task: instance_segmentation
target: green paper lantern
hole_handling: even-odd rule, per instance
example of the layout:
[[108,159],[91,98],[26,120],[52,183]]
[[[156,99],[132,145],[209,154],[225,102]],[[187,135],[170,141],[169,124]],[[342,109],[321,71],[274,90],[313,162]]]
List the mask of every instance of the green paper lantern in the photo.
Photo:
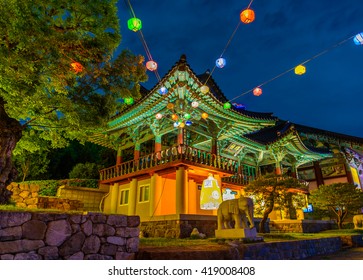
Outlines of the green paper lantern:
[[224,103],[223,107],[225,107],[223,108],[227,110],[231,108],[231,103],[227,102],[225,103]]
[[189,113],[185,113],[184,116],[185,119],[187,120],[191,118],[191,115]]
[[133,98],[129,97],[131,98],[125,98],[124,100],[125,104],[130,105],[132,105],[134,102]]
[[136,32],[142,28],[142,24],[141,20],[135,17],[130,19],[129,19],[127,23],[128,24],[128,28],[133,31]]

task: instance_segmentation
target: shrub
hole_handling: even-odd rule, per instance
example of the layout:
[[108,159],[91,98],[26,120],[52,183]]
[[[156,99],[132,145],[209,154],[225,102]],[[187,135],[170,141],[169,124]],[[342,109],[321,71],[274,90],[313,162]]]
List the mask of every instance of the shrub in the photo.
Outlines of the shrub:
[[87,162],[85,163],[80,163],[74,166],[70,173],[69,174],[69,178],[88,179],[98,179],[99,177],[99,172],[100,166],[96,165],[98,164],[92,163]]

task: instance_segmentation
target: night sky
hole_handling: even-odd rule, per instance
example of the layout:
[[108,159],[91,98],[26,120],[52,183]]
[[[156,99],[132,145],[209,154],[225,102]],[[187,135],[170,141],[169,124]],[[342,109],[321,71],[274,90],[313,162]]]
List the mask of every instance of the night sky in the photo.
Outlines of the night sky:
[[[248,25],[241,23],[223,56],[227,61],[227,65],[222,69],[216,68],[212,76],[226,97],[236,102],[245,104],[248,110],[258,112],[270,112],[281,119],[304,125],[363,138],[362,104],[363,100],[363,45],[359,46],[355,45],[352,39],[334,48],[333,46],[363,31],[363,1],[356,0],[253,0],[251,7],[255,12],[256,20]],[[142,31],[154,61],[158,62],[158,73],[162,78],[179,59],[182,54],[186,54],[188,63],[196,74],[204,73],[208,69],[212,70],[216,59],[221,55],[238,24],[240,12],[248,7],[250,0],[229,1],[209,0],[181,0],[177,1],[165,0],[130,0],[135,15],[142,20],[143,26]],[[119,0],[118,4],[122,37],[121,49],[130,49],[133,53],[147,56],[137,33],[127,29],[127,20],[132,17],[127,1]],[[288,70],[310,59],[306,64],[306,74],[298,77],[293,70],[278,78],[274,78]],[[250,92],[234,100],[234,98],[271,79],[274,80],[262,86],[263,94],[257,98]],[[143,85],[150,90],[157,82],[156,75],[148,70],[149,81]],[[313,57],[324,51],[328,51],[314,59]]]

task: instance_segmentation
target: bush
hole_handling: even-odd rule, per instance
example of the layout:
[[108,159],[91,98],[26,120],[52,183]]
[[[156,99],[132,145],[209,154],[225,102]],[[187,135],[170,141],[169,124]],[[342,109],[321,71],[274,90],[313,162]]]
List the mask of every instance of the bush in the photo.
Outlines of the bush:
[[85,163],[79,163],[73,167],[73,168],[69,174],[69,178],[88,179],[98,179],[99,177],[99,172],[100,166],[96,165],[98,164],[92,163],[87,162]]
[[98,179],[67,179],[63,180],[60,180],[61,184],[62,185],[66,185],[74,187],[94,188],[97,189],[98,187]]
[[57,189],[62,185],[61,181],[55,180],[41,180],[37,181],[27,181],[23,183],[38,185],[40,187],[39,194],[39,195],[44,196],[56,196],[57,192]]

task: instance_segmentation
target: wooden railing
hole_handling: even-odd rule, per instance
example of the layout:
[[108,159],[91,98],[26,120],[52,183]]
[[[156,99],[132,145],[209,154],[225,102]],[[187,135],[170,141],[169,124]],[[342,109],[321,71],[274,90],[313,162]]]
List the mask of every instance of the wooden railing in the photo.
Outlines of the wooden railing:
[[149,169],[154,167],[171,163],[182,160],[188,163],[205,165],[207,167],[217,168],[233,174],[237,172],[238,165],[237,161],[224,157],[219,156],[202,150],[184,145],[178,145],[161,151],[156,153],[151,154],[129,161],[107,168],[100,170],[100,180],[107,180],[139,171]]
[[226,177],[222,178],[222,182],[237,185],[243,185],[241,186],[247,185],[255,179],[253,176],[245,176],[241,174],[237,174],[230,177]]

